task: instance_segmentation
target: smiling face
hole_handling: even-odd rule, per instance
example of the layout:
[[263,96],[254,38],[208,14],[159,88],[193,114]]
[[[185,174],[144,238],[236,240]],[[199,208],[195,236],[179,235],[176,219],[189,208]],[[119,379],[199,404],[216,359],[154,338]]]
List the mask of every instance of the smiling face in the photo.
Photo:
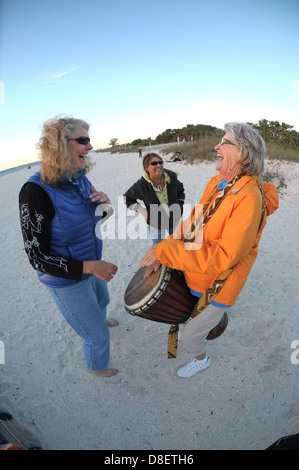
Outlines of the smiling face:
[[89,138],[88,130],[82,127],[77,127],[74,131],[72,138],[67,144],[71,154],[74,167],[76,169],[79,171],[85,169],[85,157],[88,153],[93,148],[90,142],[84,143],[79,143],[76,139],[81,137],[85,137]]
[[230,133],[226,133],[222,140],[222,143],[220,143],[215,146],[215,150],[217,151],[217,156],[220,160],[217,165],[216,170],[221,174],[222,178],[229,182],[242,172],[242,167],[240,163],[240,149],[236,145],[232,143],[232,138]]
[[[160,159],[156,157],[152,157],[151,161],[149,163],[146,168],[147,173],[148,172],[150,179],[155,181],[161,179],[162,173],[163,173],[163,161]],[[151,164],[155,162],[157,162],[162,163],[162,164],[155,164],[153,165]]]

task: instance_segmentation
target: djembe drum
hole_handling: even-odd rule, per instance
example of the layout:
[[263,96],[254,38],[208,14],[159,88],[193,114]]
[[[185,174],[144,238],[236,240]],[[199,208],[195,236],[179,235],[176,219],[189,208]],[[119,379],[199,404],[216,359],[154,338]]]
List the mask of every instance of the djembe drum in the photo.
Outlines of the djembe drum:
[[[140,268],[133,277],[127,287],[124,298],[125,306],[126,311],[132,315],[158,322],[169,324],[178,324],[185,323],[189,317],[199,298],[192,295],[186,283],[182,272],[165,266],[161,265],[157,272],[153,272],[148,278],[144,278],[147,267]],[[221,320],[209,333],[206,339],[210,340],[218,337],[225,331],[228,321],[226,311]]]

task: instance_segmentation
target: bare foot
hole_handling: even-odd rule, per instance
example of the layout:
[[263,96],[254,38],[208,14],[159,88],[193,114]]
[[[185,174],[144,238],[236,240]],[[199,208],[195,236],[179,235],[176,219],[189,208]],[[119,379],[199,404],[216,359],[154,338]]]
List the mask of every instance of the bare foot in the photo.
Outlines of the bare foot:
[[107,368],[107,369],[100,371],[92,370],[88,369],[88,370],[96,375],[104,377],[111,377],[117,374],[119,371],[113,368]]
[[107,326],[110,327],[118,326],[119,324],[119,323],[116,319],[112,318],[107,318],[106,321]]

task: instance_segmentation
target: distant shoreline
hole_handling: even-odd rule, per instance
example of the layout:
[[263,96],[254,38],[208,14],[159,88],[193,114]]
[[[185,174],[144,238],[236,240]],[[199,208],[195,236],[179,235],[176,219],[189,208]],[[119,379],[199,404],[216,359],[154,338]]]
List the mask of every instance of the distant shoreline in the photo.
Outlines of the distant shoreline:
[[14,167],[10,168],[0,171],[0,177],[4,176],[11,173],[24,169],[30,167],[38,165],[41,162],[39,161],[33,161],[35,162],[28,163]]

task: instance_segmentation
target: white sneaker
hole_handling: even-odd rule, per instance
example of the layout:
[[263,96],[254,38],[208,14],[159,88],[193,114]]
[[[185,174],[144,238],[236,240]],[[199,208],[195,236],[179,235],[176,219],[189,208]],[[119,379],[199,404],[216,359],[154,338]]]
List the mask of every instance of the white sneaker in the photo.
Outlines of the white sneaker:
[[210,359],[211,358],[207,357],[207,361],[204,363],[197,361],[199,360],[194,359],[194,360],[183,367],[179,369],[177,373],[179,377],[186,378],[190,377],[203,370],[209,367],[210,365]]

